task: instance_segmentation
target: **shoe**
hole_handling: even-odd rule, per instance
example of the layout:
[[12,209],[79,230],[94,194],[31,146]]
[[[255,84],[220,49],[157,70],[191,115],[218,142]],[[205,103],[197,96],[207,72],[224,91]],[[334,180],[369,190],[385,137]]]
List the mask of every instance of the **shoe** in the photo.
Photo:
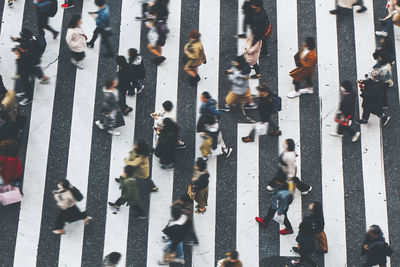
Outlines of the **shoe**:
[[295,98],[299,96],[300,96],[300,92],[298,91],[294,91],[290,92],[287,96],[289,98]]
[[187,147],[184,142],[180,141],[178,141],[182,143],[178,143],[178,145],[176,147],[177,150],[181,149],[185,149]]
[[292,247],[292,250],[297,253],[299,253],[299,251],[300,251],[298,247]]
[[279,136],[283,133],[279,130],[276,131],[268,133],[269,136]]
[[200,81],[201,79],[199,75],[197,74],[194,78],[194,79],[196,83]]
[[245,143],[252,142],[254,142],[254,139],[251,139],[251,138],[247,136],[248,137],[242,137],[242,141]]
[[162,64],[166,59],[164,56],[162,56],[158,58],[158,65]]
[[87,47],[90,48],[94,48],[94,43],[87,42]]
[[165,61],[166,59],[166,58],[162,56],[160,57],[159,57],[151,59],[151,62],[156,65],[159,65]]
[[118,184],[120,182],[120,178],[115,178],[115,180]]
[[287,230],[286,228],[284,229],[279,231],[279,234],[284,235],[293,234],[293,230]]
[[53,35],[53,39],[56,40],[60,32],[56,31]]
[[329,11],[329,13],[335,15],[339,13],[338,9],[334,9],[334,10]]
[[17,74],[13,76],[12,75],[11,79],[16,80],[20,79],[20,75]]
[[11,7],[13,3],[13,0],[8,0],[8,6]]
[[23,106],[26,105],[30,104],[32,101],[32,99],[24,98],[23,100],[18,103]]
[[149,217],[145,216],[137,216],[136,218],[140,220],[145,220]]
[[296,265],[300,264],[300,260],[299,259],[297,260],[292,260],[291,263],[292,265]]
[[110,52],[108,52],[102,55],[105,57],[108,58],[113,58],[114,57],[114,53]]
[[157,187],[153,187],[151,190],[151,192],[158,192],[159,190],[159,188]]
[[135,17],[135,20],[139,21],[143,21],[147,19],[146,17]]
[[101,120],[97,120],[96,122],[95,120],[95,123],[99,128],[103,130],[105,128],[104,125],[99,121]]
[[131,112],[133,111],[133,108],[129,107],[127,107],[124,112],[123,115],[126,116]]
[[375,35],[385,37],[389,34],[388,33],[384,31],[377,31],[376,30]]
[[250,78],[253,79],[261,79],[262,75],[263,74],[253,74],[255,75],[251,75]]
[[89,223],[93,218],[89,216],[87,216],[84,220],[84,224],[85,226],[89,224]]
[[264,227],[267,227],[267,223],[266,225],[263,219],[259,217],[255,217],[255,220]]
[[391,118],[390,116],[385,116],[381,119],[381,123],[382,127],[385,127]]
[[175,258],[174,263],[185,264],[185,262],[184,258]]
[[43,77],[40,82],[40,84],[49,84],[49,82],[50,78],[48,77]]
[[308,193],[312,190],[312,186],[310,186],[309,190],[302,192],[300,193],[303,195],[308,195]]
[[74,4],[69,5],[66,3],[62,4],[61,7],[65,9],[72,8],[74,7]]
[[54,230],[52,231],[53,233],[58,235],[65,234],[65,230],[61,229],[57,230]]
[[310,88],[300,89],[299,92],[301,94],[313,94],[314,92],[312,87],[308,87]]
[[163,260],[158,260],[157,263],[159,265],[169,265],[169,262],[167,262]]
[[202,209],[197,209],[196,208],[195,213],[201,214],[204,214],[206,212],[206,208]]
[[223,153],[224,153],[226,158],[230,157],[231,154],[233,150],[232,148],[224,148],[226,149],[222,149]]
[[144,85],[142,85],[140,89],[137,90],[137,94],[140,94],[144,88]]
[[357,142],[360,136],[360,132],[356,132],[354,136],[352,138],[352,142]]
[[120,136],[120,132],[113,129],[111,129],[107,131],[109,134],[116,136]]
[[241,33],[243,34],[238,34],[234,36],[235,38],[240,39],[246,39],[247,37],[246,33]]
[[359,125],[364,124],[368,124],[368,120],[360,119],[361,120],[357,120],[357,122]]
[[20,93],[16,93],[17,98],[18,97],[22,97],[25,96],[26,93],[24,92],[18,92]]
[[257,105],[254,103],[246,103],[244,107],[246,110],[252,110],[257,109]]
[[269,192],[275,191],[274,190],[274,188],[269,185],[268,184],[267,189]]
[[231,107],[225,104],[223,105],[221,105],[219,109],[219,110],[227,112],[231,110]]
[[343,134],[340,134],[336,132],[331,132],[330,135],[332,136],[339,137],[343,137]]
[[357,13],[362,13],[366,11],[368,9],[364,6],[362,6],[358,11],[357,9]]
[[112,209],[113,210],[116,212],[119,212],[120,211],[120,207],[116,205],[116,204],[112,202],[108,202],[108,204]]

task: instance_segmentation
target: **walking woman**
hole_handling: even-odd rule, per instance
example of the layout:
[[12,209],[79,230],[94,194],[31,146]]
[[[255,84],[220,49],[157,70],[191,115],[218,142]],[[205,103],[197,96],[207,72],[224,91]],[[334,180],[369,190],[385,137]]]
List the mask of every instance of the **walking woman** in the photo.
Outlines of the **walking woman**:
[[162,21],[161,21],[150,20],[146,22],[146,26],[150,29],[147,36],[148,38],[149,43],[148,43],[147,47],[150,52],[156,56],[157,57],[150,60],[154,64],[159,65],[167,59],[162,55],[162,47],[165,45],[167,37],[168,29],[166,23]]
[[[302,94],[313,94],[313,81],[315,73],[317,61],[316,46],[314,39],[311,37],[307,37],[301,49],[295,56],[295,61],[297,68],[296,68],[290,72],[290,75],[293,79],[293,83],[296,90],[291,92],[286,96],[289,98],[294,98],[299,96]],[[304,80],[306,84],[306,88],[300,89],[301,84]]]
[[158,141],[157,146],[155,151],[155,155],[160,158],[160,164],[163,169],[171,169],[174,167],[175,157],[175,152],[178,139],[178,126],[173,120],[169,118],[165,118],[163,121],[163,126],[160,128]]
[[[141,139],[136,141],[133,148],[130,152],[129,158],[125,158],[124,163],[135,168],[133,172],[132,177],[144,180],[146,182],[150,192],[154,192],[158,191],[158,187],[154,183],[150,176],[149,159],[149,149],[147,143]],[[117,182],[121,181],[117,178]]]
[[83,220],[86,226],[93,218],[87,215],[86,211],[82,212],[79,209],[76,205],[77,201],[74,196],[72,192],[73,187],[68,180],[65,179],[60,181],[57,185],[59,190],[54,191],[53,195],[57,203],[57,206],[61,209],[57,217],[55,225],[56,230],[52,230],[54,234],[65,234],[64,226],[66,222],[74,222],[79,220]]
[[250,35],[247,41],[244,55],[246,59],[246,60],[249,64],[254,70],[255,74],[250,76],[251,79],[260,79],[262,76],[260,72],[260,68],[258,62],[259,59],[262,46],[262,39],[258,40],[254,38],[254,35]]
[[304,222],[300,223],[299,229],[299,233],[296,238],[296,240],[298,243],[297,247],[292,247],[293,251],[294,251],[300,254],[300,259],[296,260],[292,260],[291,263],[295,266],[303,266],[304,262],[306,262],[312,266],[317,266],[317,265],[309,256],[313,253],[314,249],[314,242],[313,227],[310,221],[302,221]]
[[201,34],[197,30],[193,30],[189,35],[189,42],[184,46],[184,51],[187,61],[185,65],[184,70],[188,73],[190,77],[189,79],[191,83],[195,84],[200,81],[201,78],[198,74],[198,67],[204,63],[206,63],[206,57],[204,53],[204,49],[200,39]]
[[393,251],[391,247],[387,244],[385,240],[384,235],[381,229],[378,225],[371,225],[368,230],[363,242],[363,245],[361,249],[361,255],[366,257],[366,262],[361,267],[371,267],[373,266],[386,267],[387,257],[392,255]]
[[128,62],[124,56],[117,56],[116,58],[116,62],[118,66],[118,70],[117,74],[118,78],[118,84],[119,98],[120,102],[121,110],[124,116],[128,115],[129,113],[133,111],[133,108],[128,106],[126,102],[126,95],[129,89],[131,89],[131,80],[132,82],[131,74]]
[[87,46],[87,37],[84,33],[81,27],[82,23],[81,15],[74,15],[70,21],[66,35],[66,41],[71,51],[71,63],[79,69],[83,69],[84,67],[82,61],[85,57],[85,50]]
[[325,225],[323,212],[322,205],[320,202],[312,202],[309,206],[308,210],[312,211],[310,215],[305,217],[303,221],[307,221],[311,222],[313,226],[313,230],[315,234],[315,239],[317,240],[319,247],[318,252],[321,253],[327,253],[328,251],[327,237],[324,231],[324,225]]
[[210,176],[207,169],[207,162],[201,158],[198,158],[195,165],[194,169],[194,173],[190,184],[188,187],[188,194],[192,200],[195,200],[197,204],[195,212],[203,214],[206,210],[207,203],[208,199],[208,190],[209,178]]
[[129,58],[128,61],[131,71],[131,75],[132,83],[134,87],[132,91],[127,93],[129,94],[127,95],[135,95],[134,88],[138,89],[137,90],[138,95],[144,88],[144,85],[138,80],[144,80],[146,76],[145,73],[145,68],[143,60],[137,49],[133,48],[128,49],[128,54]]

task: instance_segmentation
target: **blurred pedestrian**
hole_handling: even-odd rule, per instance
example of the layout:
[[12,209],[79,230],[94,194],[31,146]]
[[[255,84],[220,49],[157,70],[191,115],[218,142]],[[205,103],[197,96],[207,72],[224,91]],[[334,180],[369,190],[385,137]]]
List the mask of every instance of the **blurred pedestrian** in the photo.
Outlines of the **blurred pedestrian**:
[[199,245],[199,242],[197,236],[195,232],[193,221],[193,201],[189,196],[188,194],[185,194],[182,196],[171,205],[174,206],[180,207],[182,214],[186,215],[188,218],[188,224],[190,225],[190,229],[187,234],[186,239],[185,245],[191,246],[195,246]]
[[252,8],[250,25],[252,34],[254,35],[254,40],[262,40],[261,54],[264,55],[268,56],[267,46],[266,42],[266,38],[271,32],[271,27],[269,19],[267,15],[263,6],[263,0],[251,0],[250,3],[251,8]]
[[303,265],[305,262],[311,265],[312,266],[317,267],[317,265],[310,257],[314,250],[314,242],[315,242],[312,223],[309,221],[303,221],[302,223],[301,221],[299,228],[299,232],[296,238],[296,240],[298,243],[297,247],[292,247],[293,251],[294,251],[300,254],[300,259],[296,260],[292,260],[291,263],[295,266]]
[[128,91],[128,95],[133,96],[135,93],[134,89],[136,89],[138,94],[144,89],[144,86],[142,82],[145,78],[146,77],[145,72],[145,67],[144,62],[141,55],[140,54],[137,49],[131,47],[128,51],[129,59],[128,57],[128,62],[131,70],[131,74],[132,84],[133,85],[132,90]]
[[20,185],[22,181],[22,176],[23,172],[21,163],[18,155],[19,147],[15,139],[8,139],[0,142],[0,177],[2,177],[3,183],[5,185],[11,184],[16,185]]
[[193,176],[190,183],[188,187],[188,193],[189,197],[197,203],[195,213],[199,213],[203,214],[206,210],[206,206],[208,205],[208,192],[209,178],[210,176],[207,169],[207,162],[201,158],[198,158],[195,164]]
[[247,27],[251,25],[251,21],[253,16],[253,10],[251,7],[251,0],[244,0],[244,1],[241,8],[244,16],[242,27],[242,33],[235,35],[236,38],[240,38],[245,39],[247,36]]
[[186,73],[190,76],[189,80],[193,85],[197,84],[201,79],[198,73],[198,67],[204,63],[206,63],[206,58],[201,40],[200,39],[201,34],[197,30],[193,30],[189,35],[189,42],[185,45],[184,49],[185,59],[186,63],[184,69]]
[[170,169],[174,168],[175,158],[175,152],[177,144],[178,138],[178,134],[179,130],[177,125],[174,121],[169,118],[165,118],[163,121],[163,125],[164,126],[160,127],[158,142],[155,151],[155,155],[160,158],[161,168],[166,169]]
[[338,0],[337,2],[336,9],[330,11],[330,14],[339,14],[344,12],[347,10],[352,10],[353,6],[357,5],[361,7],[357,11],[357,13],[361,13],[366,11],[368,9],[364,6],[363,1],[364,0]]
[[81,27],[82,23],[81,15],[74,15],[70,21],[66,35],[66,41],[71,51],[71,63],[79,69],[84,69],[83,59],[85,58],[85,50],[87,46],[87,37],[84,33]]
[[378,225],[371,225],[364,239],[362,248],[361,249],[361,255],[366,256],[366,261],[363,265],[363,267],[370,267],[374,266],[379,265],[379,267],[386,267],[387,257],[392,255],[393,251],[391,247],[386,243],[383,233],[381,229]]
[[254,38],[254,35],[250,35],[248,39],[247,40],[244,55],[246,59],[246,60],[255,72],[255,74],[250,76],[251,79],[260,79],[262,76],[258,62],[261,50],[262,44],[262,39],[258,40]]
[[147,20],[146,25],[149,29],[148,35],[147,35],[149,43],[148,43],[147,47],[150,52],[156,56],[156,58],[151,59],[151,62],[157,65],[159,65],[167,59],[162,55],[162,47],[165,45],[167,37],[168,29],[166,23],[162,21],[156,21],[153,19],[148,21]]
[[219,261],[218,260],[217,267],[242,267],[243,265],[241,261],[239,259],[239,254],[237,251],[233,251],[229,253],[224,254],[226,255],[226,258]]
[[127,105],[126,100],[126,95],[129,90],[132,90],[132,86],[131,83],[133,80],[131,74],[131,69],[125,57],[120,55],[116,57],[116,61],[118,68],[117,76],[118,78],[118,85],[117,87],[119,92],[120,104],[120,108],[124,116],[126,116],[131,112],[133,111],[133,108]]
[[44,29],[48,30],[49,31],[53,34],[53,39],[56,39],[59,34],[59,32],[55,30],[48,24],[49,18],[49,17],[53,17],[56,15],[58,6],[57,0],[33,0],[33,4],[36,9],[37,13],[37,26],[39,34],[40,35],[44,37],[45,35]]
[[314,235],[315,233],[315,239],[317,240],[319,247],[317,251],[320,253],[327,253],[328,251],[328,246],[326,234],[325,235],[324,228],[325,223],[324,220],[324,216],[322,206],[323,205],[319,202],[315,202],[315,201],[310,204],[308,208],[311,212],[311,214],[307,216],[302,220],[305,222],[309,222],[312,224]]

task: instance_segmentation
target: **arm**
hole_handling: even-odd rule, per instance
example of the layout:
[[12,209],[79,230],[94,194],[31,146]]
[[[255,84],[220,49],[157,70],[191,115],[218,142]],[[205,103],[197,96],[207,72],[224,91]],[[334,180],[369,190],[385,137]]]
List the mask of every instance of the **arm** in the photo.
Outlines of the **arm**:
[[124,160],[125,164],[135,167],[139,166],[140,165],[142,161],[142,157],[137,156],[132,158],[127,158]]
[[213,115],[220,116],[222,115],[222,112],[216,109],[215,105],[211,105],[210,104],[209,109]]

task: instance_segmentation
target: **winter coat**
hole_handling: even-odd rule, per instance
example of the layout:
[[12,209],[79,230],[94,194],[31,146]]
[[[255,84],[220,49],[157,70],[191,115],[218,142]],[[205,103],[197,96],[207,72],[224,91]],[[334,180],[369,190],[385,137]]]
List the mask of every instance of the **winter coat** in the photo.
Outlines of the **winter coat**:
[[265,97],[262,96],[259,98],[258,109],[261,120],[261,122],[267,122],[270,120],[270,116],[274,113],[273,110],[272,97],[269,95]]
[[299,53],[300,57],[299,61],[301,65],[301,66],[296,68],[290,72],[290,76],[297,82],[303,81],[304,80],[309,77],[313,80],[314,78],[316,67],[317,62],[317,58],[316,49],[314,49],[305,54],[307,47],[305,46],[304,45]]
[[131,70],[130,65],[127,64],[127,65],[121,67],[120,65],[118,68],[117,76],[118,78],[118,88],[121,90],[129,90],[131,87],[131,83],[133,80],[131,74]]
[[135,149],[134,148],[131,152],[130,150],[130,156],[124,160],[125,164],[128,165],[135,167],[132,177],[142,179],[146,179],[148,178],[150,174],[149,167],[149,160],[148,156],[144,156],[137,153]]
[[79,53],[83,52],[86,48],[87,46],[87,41],[84,34],[83,30],[81,27],[77,26],[76,28],[68,28],[66,35],[66,41],[70,50],[74,52]]
[[[387,248],[385,242],[385,238],[383,237],[383,233],[381,232],[378,237],[378,238],[374,239],[370,236],[367,233],[364,239],[363,246],[361,250],[361,255],[366,255],[367,259],[367,262],[371,263],[375,263],[376,265],[381,264],[385,264],[387,259],[386,260],[387,254]],[[364,245],[368,245],[368,250],[364,250]]]
[[346,117],[350,116],[353,117],[355,110],[356,98],[356,94],[353,92],[341,92],[341,98],[340,105],[339,109],[341,113],[342,114]]
[[260,39],[264,38],[265,34],[270,23],[265,11],[263,7],[260,12],[256,13],[255,11],[252,15],[250,26],[253,35],[256,40],[260,40]]
[[325,226],[324,218],[322,214],[321,215],[314,213],[310,214],[312,215],[307,216],[302,220],[305,221],[309,222],[313,224],[314,233],[321,233],[323,230],[324,232],[324,224]]
[[338,0],[337,5],[343,8],[345,8],[352,9],[352,6],[358,2],[358,0]]
[[67,190],[56,191],[54,194],[54,198],[58,207],[63,210],[65,210],[74,206],[77,202],[73,196],[72,192],[71,191],[67,189]]
[[312,232],[311,234],[304,233],[301,231],[299,231],[299,233],[296,238],[296,240],[298,243],[300,247],[300,252],[305,255],[309,255],[313,253],[314,249],[315,236]]
[[107,30],[111,30],[110,11],[108,5],[106,4],[104,8],[100,9],[96,12],[97,16],[95,19],[97,28],[98,27]]
[[242,267],[243,265],[241,261],[239,259],[238,261],[234,263],[230,262],[230,260],[228,259],[226,259],[222,262],[221,267]]
[[234,67],[230,69],[232,71],[230,75],[228,77],[232,84],[231,89],[232,92],[238,95],[245,95],[249,87],[249,79],[248,81],[249,75],[245,74],[240,70],[235,67]]
[[362,108],[367,111],[378,116],[382,114],[383,110],[382,108],[383,106],[384,93],[383,88],[385,85],[383,82],[379,81],[378,82],[371,79],[370,79],[363,81],[364,89],[363,87],[362,92],[360,96],[363,98]]
[[128,178],[124,178],[122,179],[121,192],[121,198],[122,198],[127,201],[128,205],[133,206],[137,205],[139,202],[139,192],[136,179],[132,177]]
[[137,80],[144,80],[146,75],[145,74],[145,68],[144,63],[142,59],[141,55],[137,55],[134,59],[129,58],[129,64],[131,72],[131,76],[132,80],[136,81]]
[[178,128],[177,125],[175,129],[165,130],[167,129],[162,128],[160,131],[158,142],[155,153],[156,156],[160,158],[160,163],[163,164],[169,164],[174,163],[175,159],[175,152],[178,139]]
[[262,40],[259,40],[254,46],[253,44],[253,40],[249,38],[248,37],[246,44],[245,52],[244,55],[246,59],[246,60],[249,64],[251,66],[255,65],[259,59],[260,54],[262,45]]
[[8,121],[15,122],[17,119],[17,103],[16,94],[14,90],[7,90],[7,92],[5,96],[0,102],[0,109],[6,113],[7,113],[7,117],[0,117],[0,121]]
[[187,67],[197,67],[206,62],[206,57],[204,51],[204,49],[200,40],[195,40],[197,41],[191,41],[185,45],[185,54],[188,58],[188,62],[186,64]]
[[190,229],[190,225],[188,222],[188,216],[187,216],[183,214],[176,220],[170,220],[165,228],[164,228],[162,232],[166,235],[176,244],[182,242]]
[[6,185],[10,183],[13,180],[22,176],[22,168],[19,156],[15,157],[4,156],[0,156],[0,167],[1,165],[0,175],[3,179],[3,183]]
[[102,112],[120,111],[120,107],[118,91],[114,89],[113,90],[105,88],[103,89],[103,93]]
[[210,99],[209,101],[205,102],[202,103],[200,109],[200,114],[205,115],[211,115],[216,116],[218,117],[222,115],[222,112],[217,109],[216,110],[217,103],[215,99]]

